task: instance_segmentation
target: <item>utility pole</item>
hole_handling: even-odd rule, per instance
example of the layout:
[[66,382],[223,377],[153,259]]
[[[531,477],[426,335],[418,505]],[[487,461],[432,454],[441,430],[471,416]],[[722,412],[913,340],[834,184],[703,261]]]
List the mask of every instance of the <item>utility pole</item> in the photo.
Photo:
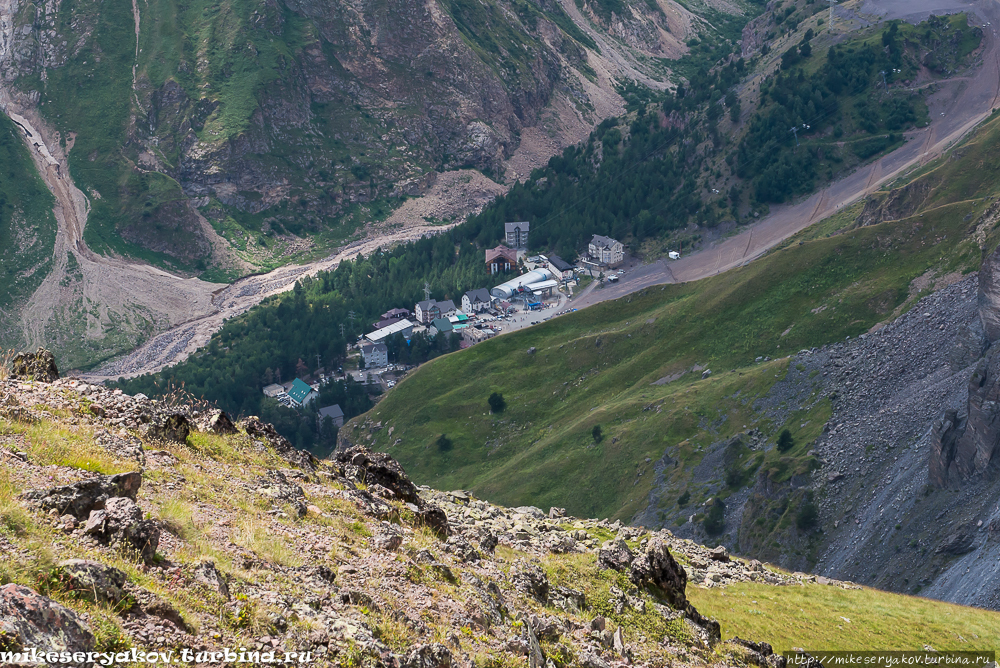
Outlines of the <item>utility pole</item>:
[[321,355],[317,353],[316,357],[317,361],[317,368],[316,366],[317,372],[321,367]]
[[353,334],[353,329],[354,321],[356,317],[356,314],[353,310],[348,312],[348,317],[351,323],[351,330]]
[[880,72],[882,76],[883,80],[883,83],[884,91],[887,92],[887,86],[886,73],[884,70]]
[[346,339],[345,332],[345,327],[343,323],[340,323],[339,325],[341,336]]
[[430,295],[431,291],[429,283],[425,281],[425,282],[423,290],[425,295],[425,300],[430,300]]
[[834,10],[835,0],[829,0],[830,5],[829,28],[829,32],[831,33],[833,32]]
[[798,128],[796,125],[789,130],[795,135],[796,143],[796,147],[799,147],[799,141],[797,136],[797,132]]

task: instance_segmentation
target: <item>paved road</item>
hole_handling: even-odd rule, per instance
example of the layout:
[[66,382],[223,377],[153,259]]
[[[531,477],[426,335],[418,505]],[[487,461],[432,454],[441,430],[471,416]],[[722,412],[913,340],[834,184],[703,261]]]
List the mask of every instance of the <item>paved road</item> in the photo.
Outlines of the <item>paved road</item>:
[[569,306],[580,308],[659,284],[699,280],[742,265],[757,258],[792,235],[852,204],[912,167],[921,165],[935,158],[964,136],[1000,105],[1000,41],[996,35],[1000,23],[1000,3],[994,0],[868,0],[863,11],[880,14],[885,18],[923,19],[931,12],[974,11],[982,21],[993,23],[984,29],[983,65],[971,76],[940,82],[940,90],[927,99],[932,120],[928,127],[906,132],[906,144],[893,152],[847,176],[801,202],[774,207],[770,215],[741,232],[676,261],[659,261],[626,273],[617,285],[609,285],[573,300]]

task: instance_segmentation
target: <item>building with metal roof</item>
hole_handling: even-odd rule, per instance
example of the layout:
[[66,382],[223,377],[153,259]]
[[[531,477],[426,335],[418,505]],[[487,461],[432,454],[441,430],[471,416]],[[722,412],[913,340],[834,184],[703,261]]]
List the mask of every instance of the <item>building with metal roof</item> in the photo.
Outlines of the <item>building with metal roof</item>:
[[530,291],[531,284],[552,280],[554,277],[551,271],[543,268],[539,268],[526,273],[499,285],[495,287],[491,290],[491,294],[498,299],[507,300],[518,294],[526,291]]
[[405,338],[409,338],[413,333],[414,323],[407,319],[403,319],[389,324],[366,335],[365,338],[372,343],[379,343],[384,342],[387,338],[397,334],[402,334]]
[[316,392],[306,383],[297,377],[293,382],[287,393],[289,398],[295,403],[300,406],[306,405],[318,397],[318,392]]
[[319,419],[322,420],[329,418],[333,422],[335,426],[339,427],[343,426],[345,417],[344,413],[338,403],[333,405],[319,409]]

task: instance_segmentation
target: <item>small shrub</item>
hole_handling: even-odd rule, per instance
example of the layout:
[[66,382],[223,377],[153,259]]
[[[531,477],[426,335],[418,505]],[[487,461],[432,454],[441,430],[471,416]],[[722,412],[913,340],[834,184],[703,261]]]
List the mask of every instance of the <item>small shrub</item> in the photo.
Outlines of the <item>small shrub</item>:
[[812,494],[807,494],[804,498],[796,514],[796,525],[800,530],[809,531],[813,529],[817,526],[819,518],[818,507],[814,501]]
[[95,638],[95,651],[103,653],[114,653],[123,651],[129,648],[133,644],[118,623],[110,619],[101,617],[96,617],[92,623],[92,628]]
[[795,442],[789,429],[786,428],[781,431],[777,440],[777,447],[780,452],[786,452],[795,446]]
[[678,498],[677,501],[678,506],[682,507],[687,505],[689,503],[691,496],[690,491],[685,490]]
[[708,534],[713,536],[721,534],[725,528],[725,505],[720,499],[715,499],[708,513],[703,522],[703,526]]
[[494,392],[488,397],[488,402],[491,412],[495,414],[502,413],[506,407],[506,402],[501,393]]
[[727,468],[725,475],[726,486],[732,489],[738,489],[744,485],[746,474],[739,466],[735,465]]
[[448,435],[441,433],[436,442],[437,447],[439,451],[444,452],[450,451],[453,447],[453,442],[446,436]]
[[592,432],[592,436],[595,443],[600,443],[603,439],[603,434],[601,426],[598,424],[593,427]]

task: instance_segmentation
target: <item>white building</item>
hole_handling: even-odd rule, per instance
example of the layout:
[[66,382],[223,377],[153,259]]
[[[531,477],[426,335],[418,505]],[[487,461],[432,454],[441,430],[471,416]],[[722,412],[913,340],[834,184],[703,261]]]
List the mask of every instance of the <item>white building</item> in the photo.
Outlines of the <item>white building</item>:
[[676,251],[669,251],[668,255],[669,259],[674,260],[680,259],[680,253]]
[[528,243],[528,236],[530,227],[530,223],[525,221],[519,222],[505,223],[505,231],[506,245],[511,248],[516,249],[522,249],[527,247]]
[[624,246],[619,242],[609,237],[598,235],[594,235],[588,247],[588,254],[595,262],[608,267],[615,267],[622,263],[624,259]]
[[362,353],[366,368],[369,369],[388,366],[387,346],[383,343],[375,343],[362,346]]
[[467,314],[476,313],[481,312],[489,308],[492,303],[492,298],[488,289],[483,288],[466,292],[462,298],[462,311]]
[[280,395],[285,394],[285,389],[282,385],[278,384],[271,384],[264,387],[263,390],[264,395],[272,398]]

